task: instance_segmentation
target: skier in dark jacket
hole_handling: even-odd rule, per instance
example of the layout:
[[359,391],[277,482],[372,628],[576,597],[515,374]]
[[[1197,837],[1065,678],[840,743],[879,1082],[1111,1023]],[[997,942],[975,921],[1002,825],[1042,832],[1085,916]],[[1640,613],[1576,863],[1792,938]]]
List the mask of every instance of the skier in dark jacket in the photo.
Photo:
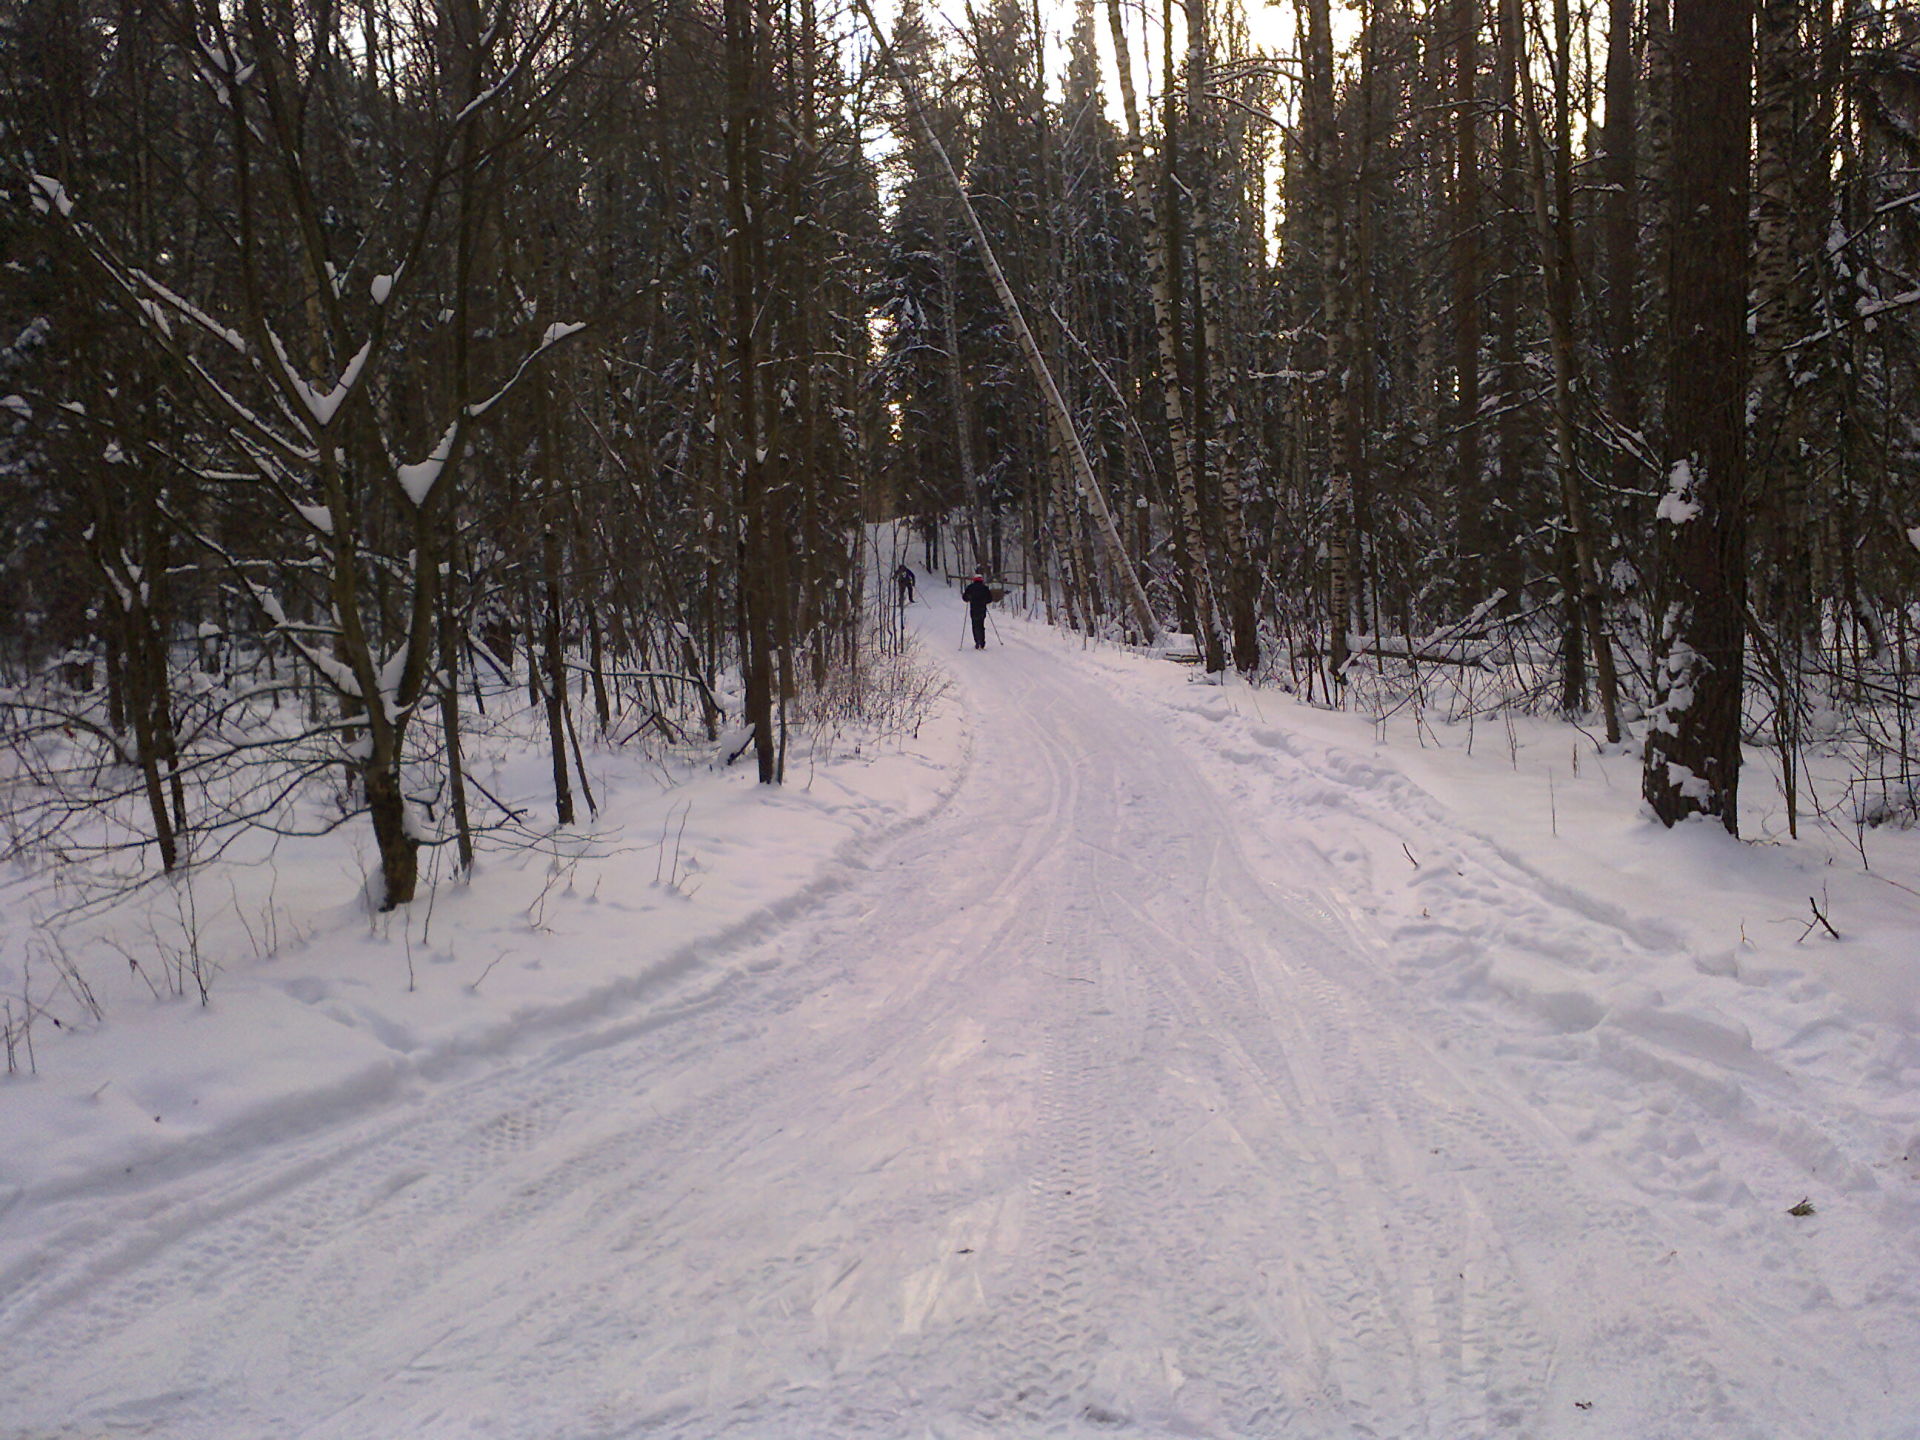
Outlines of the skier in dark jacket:
[[969,609],[974,640],[976,648],[985,648],[985,633],[987,606],[996,598],[981,574],[976,573],[960,594]]
[[906,563],[901,563],[896,569],[893,576],[901,604],[915,603],[916,574]]

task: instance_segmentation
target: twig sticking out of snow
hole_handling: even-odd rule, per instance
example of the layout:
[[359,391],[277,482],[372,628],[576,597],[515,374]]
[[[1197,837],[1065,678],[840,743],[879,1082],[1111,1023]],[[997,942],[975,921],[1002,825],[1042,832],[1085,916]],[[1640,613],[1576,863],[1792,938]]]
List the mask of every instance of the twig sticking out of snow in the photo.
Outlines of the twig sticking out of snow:
[[1814,919],[1809,923],[1799,940],[1804,941],[1817,926],[1825,929],[1831,938],[1837,940],[1841,938],[1836,930],[1822,911],[1817,901],[1810,895],[1809,903]]

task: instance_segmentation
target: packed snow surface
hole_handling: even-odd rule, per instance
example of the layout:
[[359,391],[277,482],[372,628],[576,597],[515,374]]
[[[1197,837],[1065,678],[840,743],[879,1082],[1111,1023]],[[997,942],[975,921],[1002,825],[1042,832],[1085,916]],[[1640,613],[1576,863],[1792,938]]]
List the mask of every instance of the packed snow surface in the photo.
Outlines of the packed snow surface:
[[[1699,826],[1665,833],[1637,810],[1631,758],[1599,755],[1566,728],[1468,731],[1324,712],[999,616],[999,646],[959,650],[961,610],[931,584],[916,607],[928,656],[954,675],[948,710],[888,756],[843,757],[773,793],[733,770],[659,797],[635,845],[604,844],[551,884],[502,864],[403,934],[343,910],[284,953],[222,975],[206,1011],[183,1001],[42,1046],[39,1077],[0,1087],[0,1436],[343,1440],[1089,1436],[1860,1440],[1920,1436],[1920,1058],[1914,1043],[1915,897],[1812,844],[1742,845]],[[1806,897],[1822,894],[1842,939],[1811,929]]]

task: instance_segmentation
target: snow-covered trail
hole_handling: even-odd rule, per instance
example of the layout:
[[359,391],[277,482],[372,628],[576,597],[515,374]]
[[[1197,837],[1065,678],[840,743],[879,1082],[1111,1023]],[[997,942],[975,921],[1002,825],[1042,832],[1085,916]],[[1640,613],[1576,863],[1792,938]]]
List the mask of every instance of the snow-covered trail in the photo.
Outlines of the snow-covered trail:
[[[1898,1435],[1913,1379],[1862,1394],[1859,1336],[1797,1334],[1776,1299],[1778,1255],[1755,1246],[1750,1267],[1691,1264],[1684,1218],[1671,1230],[1628,1178],[1541,1118],[1520,1077],[1441,1006],[1394,981],[1306,842],[1270,828],[1255,839],[1160,716],[1124,707],[1060,638],[1001,621],[1005,645],[952,658],[975,729],[968,771],[949,804],[871,854],[832,894],[719,972],[691,974],[676,997],[436,1083],[326,1131],[123,1193],[78,1195],[45,1218],[45,1245],[0,1304],[0,1436],[154,1435],[219,1439],[676,1436],[1769,1437]],[[932,649],[951,645],[959,614],[938,591],[921,608]]]

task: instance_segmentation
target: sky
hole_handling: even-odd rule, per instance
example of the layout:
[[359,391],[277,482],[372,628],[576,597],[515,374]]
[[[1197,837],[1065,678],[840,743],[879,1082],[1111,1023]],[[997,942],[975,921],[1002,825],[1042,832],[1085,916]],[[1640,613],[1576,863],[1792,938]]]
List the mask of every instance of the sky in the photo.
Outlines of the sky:
[[[1128,31],[1134,47],[1133,67],[1136,83],[1145,88],[1150,77],[1158,74],[1162,14],[1160,6],[1135,0],[1123,0]],[[1292,5],[1255,4],[1245,12],[1254,47],[1272,53],[1288,53],[1293,48],[1294,12]],[[1059,79],[1064,70],[1066,43],[1076,12],[1074,4],[1047,3],[1041,7],[1049,37],[1050,59],[1048,68],[1052,90],[1057,96]],[[1100,0],[1095,12],[1095,28],[1116,116],[1119,103],[1113,77],[1112,49],[1105,0]],[[949,0],[928,0],[927,9],[955,31],[965,27],[966,5]],[[1152,44],[1153,66],[1147,67],[1145,46]],[[1182,24],[1176,8],[1175,26]],[[1184,43],[1176,31],[1176,43]]]

